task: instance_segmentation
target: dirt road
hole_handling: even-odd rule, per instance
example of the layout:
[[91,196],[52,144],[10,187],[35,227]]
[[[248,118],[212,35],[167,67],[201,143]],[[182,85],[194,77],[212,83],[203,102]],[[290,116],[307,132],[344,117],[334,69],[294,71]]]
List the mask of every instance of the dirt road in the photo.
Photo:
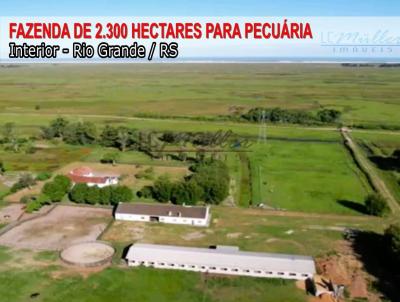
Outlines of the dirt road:
[[364,155],[363,152],[355,142],[354,142],[349,133],[346,129],[342,129],[341,132],[346,144],[352,151],[355,159],[362,169],[366,174],[375,190],[381,194],[388,202],[389,206],[394,214],[400,214],[400,205],[387,187],[384,181],[380,177],[377,173],[375,169],[369,161]]

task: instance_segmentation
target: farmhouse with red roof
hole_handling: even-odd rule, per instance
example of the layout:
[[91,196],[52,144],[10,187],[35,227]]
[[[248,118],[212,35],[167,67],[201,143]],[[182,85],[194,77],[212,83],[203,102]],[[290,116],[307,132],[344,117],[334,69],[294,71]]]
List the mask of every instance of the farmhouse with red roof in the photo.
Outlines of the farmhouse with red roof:
[[101,188],[104,187],[118,184],[119,179],[119,175],[107,175],[94,172],[91,168],[87,167],[80,167],[74,169],[69,172],[67,176],[69,177],[73,184],[84,183],[90,186],[96,186]]

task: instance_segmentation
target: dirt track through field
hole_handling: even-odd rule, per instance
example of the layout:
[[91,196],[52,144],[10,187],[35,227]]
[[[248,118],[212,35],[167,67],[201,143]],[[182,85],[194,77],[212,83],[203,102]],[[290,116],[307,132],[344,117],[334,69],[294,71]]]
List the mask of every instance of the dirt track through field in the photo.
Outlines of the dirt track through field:
[[365,157],[362,152],[346,130],[342,129],[341,133],[342,133],[344,139],[346,144],[352,151],[354,158],[360,166],[362,170],[366,173],[368,178],[375,190],[383,196],[388,202],[389,206],[394,214],[400,214],[400,206],[390,191],[387,187],[385,183],[379,176],[376,172],[374,168],[371,164]]

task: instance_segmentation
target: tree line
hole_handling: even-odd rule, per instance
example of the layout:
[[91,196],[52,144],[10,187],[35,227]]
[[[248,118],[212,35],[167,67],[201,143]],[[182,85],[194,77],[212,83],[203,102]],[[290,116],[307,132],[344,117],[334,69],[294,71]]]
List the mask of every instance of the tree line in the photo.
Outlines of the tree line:
[[277,123],[283,123],[306,124],[331,124],[336,123],[340,120],[341,112],[337,110],[333,109],[323,109],[316,112],[318,113],[313,113],[309,111],[303,110],[295,110],[283,109],[278,107],[274,108],[266,108],[258,107],[251,109],[247,112],[241,115],[241,118],[247,121],[252,122],[259,122],[264,118],[266,122]]
[[69,195],[70,200],[79,203],[108,205],[116,205],[120,202],[128,202],[132,200],[133,194],[131,190],[126,186],[119,185],[115,186],[109,186],[101,188],[94,186],[89,186],[83,183],[75,185],[70,192]]
[[99,131],[95,124],[91,122],[71,122],[62,117],[58,117],[47,126],[41,128],[41,136],[45,139],[51,139],[58,138],[69,144],[78,145],[83,145],[98,144],[105,147],[111,147],[116,148],[122,151],[128,150],[135,150],[144,151],[153,147],[160,149],[166,144],[181,144],[190,143],[196,146],[213,146],[218,145],[238,139],[231,131],[223,132],[187,132],[183,131],[175,132],[170,131],[158,132],[139,130],[121,126],[116,127],[107,125]]
[[193,173],[182,181],[174,182],[170,180],[167,176],[161,176],[155,181],[153,186],[146,186],[137,193],[138,197],[153,198],[160,202],[168,202],[170,201],[175,204],[188,204],[193,205],[201,200],[209,204],[219,204],[229,195],[229,182],[230,180],[228,168],[224,162],[217,160],[207,159],[191,166],[190,169]]

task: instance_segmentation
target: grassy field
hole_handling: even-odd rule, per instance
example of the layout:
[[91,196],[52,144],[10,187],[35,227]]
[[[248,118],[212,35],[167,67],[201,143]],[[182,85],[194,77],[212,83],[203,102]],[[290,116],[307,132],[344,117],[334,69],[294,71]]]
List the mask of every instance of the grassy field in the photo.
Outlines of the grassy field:
[[207,230],[188,226],[126,222],[116,221],[100,239],[109,241],[116,245],[126,246],[136,241],[150,243],[205,247],[212,245],[232,245],[239,246],[242,250],[266,252],[290,253],[317,257],[334,252],[338,242],[343,239],[342,232],[344,228],[356,228],[381,232],[387,225],[388,221],[369,217],[345,217],[347,215],[331,217],[318,217],[309,216],[301,217],[294,215],[285,216],[269,215],[267,210],[224,207],[212,207],[212,224]]
[[[300,290],[295,288],[294,282],[287,282],[280,280],[245,278],[224,278],[207,276],[196,273],[189,272],[140,268],[133,269],[121,268],[116,265],[103,271],[81,275],[75,270],[61,265],[56,253],[43,252],[39,253],[34,252],[11,250],[0,247],[0,295],[4,301],[22,302],[30,300],[32,295],[36,295],[34,300],[44,302],[72,301],[101,302],[115,301],[119,302],[130,301],[183,301],[215,302],[230,301],[267,301],[272,299],[279,302],[289,302],[306,301],[306,295]],[[247,291],[250,286],[252,291]]]
[[254,146],[249,154],[252,169],[253,199],[256,204],[262,202],[269,206],[289,210],[328,213],[341,213],[353,214],[358,213],[357,205],[362,204],[370,189],[365,177],[361,174],[342,144],[336,143],[317,142],[313,143],[294,141],[277,141],[271,140],[265,145],[258,144]]
[[0,74],[0,78],[2,93],[0,97],[0,112],[15,113],[37,112],[59,114],[100,114],[130,116],[141,113],[147,113],[163,115],[198,116],[224,115],[230,113],[231,106],[253,107],[258,106],[293,108],[317,110],[322,107],[337,108],[344,112],[343,119],[349,123],[380,123],[399,124],[400,116],[399,86],[400,74],[399,69],[379,68],[346,68],[339,65],[295,64],[156,64],[152,65],[138,64],[118,65],[26,65],[8,69]]
[[[166,166],[185,166],[184,162],[177,161],[157,160],[151,159],[151,157],[146,154],[142,152],[136,151],[127,151],[119,153],[118,163],[123,164],[138,164],[143,165]],[[117,150],[113,149],[104,148],[96,147],[91,150],[91,153],[84,158],[85,161],[92,162],[100,162],[104,154],[111,152],[115,152]]]
[[4,162],[7,171],[29,171],[33,172],[48,171],[53,171],[69,163],[80,159],[90,153],[90,148],[80,148],[69,146],[63,146],[61,147],[39,149],[35,153],[27,154],[24,152],[20,152],[16,153],[8,151],[0,150],[0,161]]

